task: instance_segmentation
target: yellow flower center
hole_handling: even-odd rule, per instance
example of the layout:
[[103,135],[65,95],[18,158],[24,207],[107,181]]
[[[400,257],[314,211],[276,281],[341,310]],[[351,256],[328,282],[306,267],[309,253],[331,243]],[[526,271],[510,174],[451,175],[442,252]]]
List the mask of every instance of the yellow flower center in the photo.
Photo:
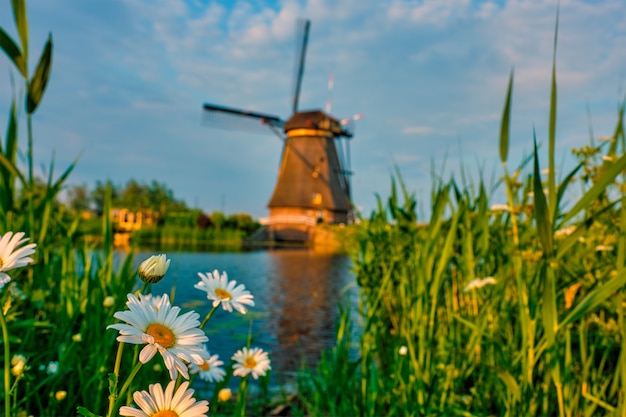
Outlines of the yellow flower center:
[[174,346],[176,342],[176,338],[174,334],[170,328],[159,323],[150,324],[146,330],[146,333],[150,335],[154,338],[154,342],[157,343],[165,348],[168,348]]
[[211,369],[210,364],[206,361],[201,365],[199,365],[199,368],[204,371],[207,371]]
[[244,362],[244,365],[246,368],[253,369],[256,367],[257,363],[257,361],[252,357],[247,357]]
[[220,299],[225,300],[230,300],[232,299],[232,295],[224,289],[218,288],[215,291],[215,293]]
[[4,261],[2,257],[0,257],[0,270],[4,265]]
[[169,410],[159,410],[154,415],[153,413],[151,417],[179,417],[179,416],[176,412]]

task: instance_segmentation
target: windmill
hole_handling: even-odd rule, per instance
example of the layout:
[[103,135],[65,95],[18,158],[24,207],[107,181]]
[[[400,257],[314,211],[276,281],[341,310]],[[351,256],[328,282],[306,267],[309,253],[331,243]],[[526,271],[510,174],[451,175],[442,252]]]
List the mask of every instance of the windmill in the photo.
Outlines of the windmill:
[[333,224],[350,223],[353,218],[353,207],[351,199],[349,156],[349,141],[352,137],[351,123],[336,119],[326,112],[317,109],[302,111],[298,107],[310,26],[310,20],[299,21],[297,59],[292,108],[292,114],[286,121],[277,116],[211,104],[203,104],[205,120],[209,126],[242,129],[251,128],[256,130],[260,126],[277,134],[284,143],[275,188],[267,205],[269,209],[268,224],[269,239],[275,241],[308,241],[316,224],[323,222]]

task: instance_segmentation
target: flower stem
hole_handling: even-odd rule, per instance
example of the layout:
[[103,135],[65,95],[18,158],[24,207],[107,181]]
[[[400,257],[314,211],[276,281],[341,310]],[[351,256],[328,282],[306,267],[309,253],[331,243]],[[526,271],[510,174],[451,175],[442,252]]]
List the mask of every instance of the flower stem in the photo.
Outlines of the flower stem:
[[207,315],[199,327],[201,329],[203,329],[206,324],[215,312],[221,303],[220,301],[220,304],[217,305],[212,308],[211,310]]
[[[119,342],[118,348],[114,366],[113,374],[115,375],[116,385],[119,377],[119,371],[121,363],[121,359],[124,346],[124,342]],[[113,415],[113,411],[115,407],[115,403],[117,398],[118,398],[117,391],[110,393],[109,398],[109,409],[107,415],[109,417]],[[117,385],[115,388],[117,389]]]
[[124,384],[118,393],[117,401],[116,402],[114,408],[116,410],[121,406],[120,401],[136,375],[143,364],[143,363],[139,361],[135,366],[126,380]]
[[235,412],[234,414],[239,417],[245,417],[246,413],[247,393],[247,385],[248,377],[243,377],[240,382],[239,386],[239,390],[237,394],[237,402]]
[[9,334],[7,326],[4,315],[4,310],[0,314],[0,325],[2,328],[3,341],[4,355],[4,387],[5,409],[5,416],[11,416],[10,395],[10,351]]
[[139,291],[139,293],[144,294],[148,287],[149,283],[145,281],[143,281],[143,283],[142,287]]

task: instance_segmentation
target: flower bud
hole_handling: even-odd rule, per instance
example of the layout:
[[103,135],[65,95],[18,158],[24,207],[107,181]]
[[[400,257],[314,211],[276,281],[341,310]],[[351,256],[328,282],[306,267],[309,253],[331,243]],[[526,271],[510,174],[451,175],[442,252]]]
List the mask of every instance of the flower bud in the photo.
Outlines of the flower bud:
[[138,272],[139,276],[144,282],[149,283],[156,283],[160,281],[165,275],[168,269],[170,262],[166,257],[165,253],[160,255],[154,255],[142,262],[139,267]]
[[231,389],[227,388],[222,388],[218,393],[218,401],[220,402],[224,402],[229,401],[232,395],[232,393]]

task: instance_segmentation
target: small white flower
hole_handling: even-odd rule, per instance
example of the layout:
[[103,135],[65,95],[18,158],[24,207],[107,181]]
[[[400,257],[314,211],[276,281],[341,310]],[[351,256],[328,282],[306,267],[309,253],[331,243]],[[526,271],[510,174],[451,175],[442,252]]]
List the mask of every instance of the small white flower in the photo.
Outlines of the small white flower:
[[402,357],[403,356],[407,355],[408,351],[408,350],[407,346],[404,346],[404,345],[399,348],[399,353]]
[[255,348],[249,349],[245,347],[233,354],[231,359],[235,361],[233,375],[244,377],[251,373],[254,379],[256,379],[260,376],[264,376],[267,371],[271,369],[268,353],[263,351],[261,348]]
[[500,211],[505,211],[510,212],[511,210],[511,208],[506,204],[493,204],[490,208],[490,210],[495,212]]
[[603,155],[602,158],[603,161],[611,162],[615,160],[615,158],[613,156]]
[[160,281],[165,275],[168,269],[170,264],[170,260],[166,258],[166,254],[162,254],[158,255],[154,255],[142,262],[139,267],[138,270],[139,277],[145,282],[150,283],[155,283]]
[[557,230],[554,235],[555,238],[559,238],[571,235],[576,229],[576,225],[571,225]]
[[194,390],[188,389],[189,381],[184,381],[174,393],[176,381],[170,381],[164,392],[161,384],[151,384],[148,391],[137,391],[133,393],[133,397],[134,401],[139,408],[127,406],[122,406],[119,411],[121,416],[142,417],[205,417],[209,410],[209,404],[207,400],[197,401],[193,398]]
[[486,285],[493,285],[497,282],[495,278],[493,277],[488,277],[486,278],[481,280],[479,279],[475,279],[470,282],[464,289],[463,291],[466,292],[478,288],[480,288]]
[[49,375],[57,374],[59,370],[59,365],[58,361],[50,361],[46,368],[46,373]]
[[128,294],[127,306],[129,310],[115,313],[114,317],[128,324],[119,323],[107,326],[120,331],[117,341],[126,343],[147,345],[140,351],[139,360],[144,364],[151,360],[157,352],[161,354],[172,380],[176,379],[179,371],[185,378],[189,378],[188,369],[186,363],[193,362],[201,365],[207,357],[207,352],[203,345],[208,339],[203,330],[199,329],[199,315],[192,311],[179,315],[181,309],[170,304],[167,294],[163,295],[158,306],[153,305],[152,297],[147,297],[140,293],[138,298],[133,294]]
[[223,361],[219,360],[218,355],[212,355],[202,364],[189,363],[190,374],[197,374],[202,380],[210,382],[219,382],[223,380],[225,375],[225,370],[220,366],[223,365]]
[[34,260],[29,256],[34,253],[36,244],[33,243],[25,245],[18,249],[17,248],[29,240],[29,238],[22,238],[25,234],[24,232],[20,232],[13,234],[13,232],[6,232],[0,239],[0,288],[10,281],[11,277],[5,272],[10,270],[25,266]]
[[215,269],[213,273],[197,273],[202,280],[193,286],[207,293],[207,299],[213,301],[213,307],[217,307],[221,303],[224,310],[232,312],[233,308],[237,310],[242,314],[246,314],[247,310],[243,304],[254,306],[253,295],[247,290],[243,284],[237,285],[237,281],[233,280],[229,281],[225,271],[220,275]]
[[595,247],[595,251],[599,252],[610,251],[611,251],[615,248],[611,245],[598,245]]

